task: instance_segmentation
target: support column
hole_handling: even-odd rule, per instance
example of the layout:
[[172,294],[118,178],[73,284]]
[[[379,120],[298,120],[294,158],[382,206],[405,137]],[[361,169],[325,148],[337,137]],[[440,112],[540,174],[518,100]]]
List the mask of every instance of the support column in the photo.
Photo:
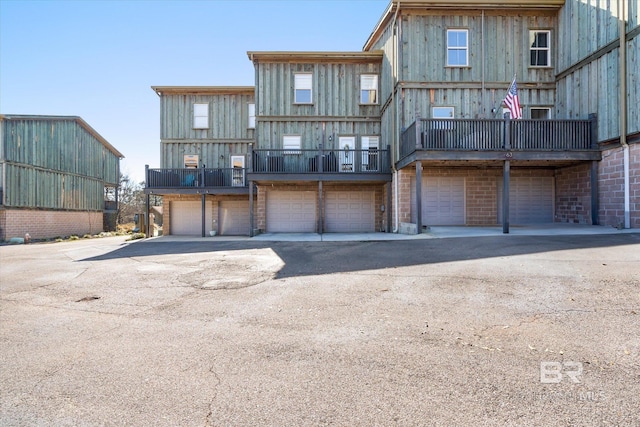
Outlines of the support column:
[[509,231],[509,204],[510,182],[510,161],[505,159],[503,170],[503,202],[502,206],[503,226],[503,233],[508,235]]
[[386,207],[385,205],[387,219],[386,224],[385,230],[387,233],[391,232],[392,210],[391,208],[392,204],[392,195],[391,193],[392,189],[392,185],[389,181],[386,185]]
[[322,234],[324,230],[323,229],[324,212],[323,197],[323,182],[319,180],[318,185],[318,214],[317,229],[319,234]]
[[506,153],[505,154],[505,159],[503,169],[503,203],[502,207],[503,225],[503,234],[509,234],[509,218],[510,172],[510,158],[512,157],[511,148],[511,126],[510,113],[505,113],[504,130],[504,141]]
[[249,181],[248,183],[249,187],[249,206],[250,226],[249,235],[250,237],[254,237],[254,228],[255,230],[254,223],[255,220],[254,215],[254,185],[253,181]]
[[[151,227],[149,219],[150,217],[150,196],[148,193],[146,196],[146,214],[145,214],[147,219],[146,224],[145,237],[147,238],[151,237],[150,234],[150,227]],[[117,217],[116,219],[116,229],[117,227]]]
[[206,195],[203,193],[201,197],[202,203],[202,216],[201,220],[202,232],[202,237],[206,237]]
[[416,207],[417,215],[416,219],[417,233],[420,234],[422,233],[422,205],[421,201],[422,195],[422,191],[421,187],[422,181],[422,165],[421,161],[417,161],[416,164]]

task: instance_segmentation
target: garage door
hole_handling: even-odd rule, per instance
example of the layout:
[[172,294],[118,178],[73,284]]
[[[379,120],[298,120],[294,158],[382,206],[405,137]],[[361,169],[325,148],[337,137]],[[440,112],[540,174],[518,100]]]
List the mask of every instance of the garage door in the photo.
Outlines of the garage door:
[[[422,224],[427,225],[465,225],[465,182],[464,177],[422,177]],[[411,187],[411,206],[412,222],[416,222],[417,219],[415,179]]]
[[266,205],[267,232],[316,232],[316,200],[317,196],[316,192],[310,191],[268,191]]
[[371,232],[375,231],[374,191],[327,191],[325,194],[325,209],[324,228],[326,232]]
[[[553,177],[510,177],[509,212],[509,224],[517,224],[553,223]],[[503,180],[500,178],[498,182],[498,217],[500,223],[502,221]]]
[[219,220],[219,233],[222,235],[249,235],[250,227],[250,221],[249,200],[236,200],[234,201],[220,201],[218,210]]
[[[181,235],[202,236],[202,201],[172,201],[170,205],[170,233],[173,235]],[[212,215],[211,202],[206,202],[206,215],[205,224],[212,224]],[[208,233],[210,227],[206,226],[204,231]]]

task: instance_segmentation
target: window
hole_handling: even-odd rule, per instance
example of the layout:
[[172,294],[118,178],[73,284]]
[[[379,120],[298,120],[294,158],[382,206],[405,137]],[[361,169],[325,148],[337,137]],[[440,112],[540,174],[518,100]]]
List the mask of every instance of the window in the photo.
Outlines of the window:
[[248,118],[249,116],[248,128],[253,129],[255,129],[256,120],[255,115],[255,104],[253,103],[249,103],[248,106]]
[[291,135],[283,137],[283,149],[288,151],[284,151],[284,154],[300,154],[301,142],[301,136],[297,135],[296,136]]
[[[454,118],[454,107],[432,107],[432,119],[443,119],[448,120]],[[433,129],[453,129],[453,123],[447,123],[443,120],[438,120],[433,123]]]
[[312,103],[312,74],[308,73],[300,73],[294,75],[295,79],[295,97],[294,102],[297,103],[308,104]]
[[530,109],[530,113],[531,119],[538,120],[547,120],[551,118],[551,109],[548,107],[533,107]]
[[533,30],[529,32],[530,52],[530,65],[533,67],[550,67],[550,31],[543,31]]
[[183,157],[184,163],[184,168],[198,168],[199,159],[198,155],[185,154]]
[[468,66],[468,30],[460,29],[453,30],[447,30],[447,66]]
[[361,75],[360,83],[361,85],[361,93],[360,104],[378,104],[378,75]]
[[193,110],[193,129],[209,129],[209,114],[208,116],[209,105],[205,103],[195,103]]

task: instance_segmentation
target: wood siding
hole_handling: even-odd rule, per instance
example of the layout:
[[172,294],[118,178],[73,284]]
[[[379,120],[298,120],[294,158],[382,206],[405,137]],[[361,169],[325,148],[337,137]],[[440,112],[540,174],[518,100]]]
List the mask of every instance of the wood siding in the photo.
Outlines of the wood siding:
[[[305,121],[260,121],[258,131],[261,136],[255,148],[283,148],[283,135],[301,135],[301,149],[317,149],[323,142],[326,149],[339,149],[338,140],[339,136],[356,136],[356,149],[360,147],[360,136],[379,136],[381,129],[379,120],[365,121],[361,122],[355,121],[325,121],[324,135],[321,121]],[[385,148],[388,142],[381,138],[379,148]]]
[[2,160],[7,162],[33,166],[39,168],[94,178],[112,184],[118,184],[118,171],[119,158],[74,120],[60,119],[24,119],[12,118],[2,120]]
[[[529,30],[535,29],[552,30],[552,44],[555,44],[555,30],[556,20],[553,14],[541,11],[536,14],[521,14],[505,12],[501,15],[494,11],[487,11],[484,16],[484,38],[483,34],[483,17],[479,11],[467,11],[464,15],[436,14],[420,14],[414,11],[402,16],[402,53],[401,80],[413,82],[482,82],[484,69],[484,82],[510,82],[516,73],[519,81],[541,83],[554,81],[554,68],[529,68]],[[446,62],[446,41],[447,29],[467,29],[469,37],[469,67],[447,67]],[[552,56],[552,67],[556,59]]]
[[[214,95],[208,94],[166,94],[161,96],[161,120],[160,118],[161,128],[160,136],[162,140],[187,140],[254,139],[254,129],[249,128],[248,104],[254,103],[254,96],[245,94],[218,94]],[[193,129],[193,107],[194,103],[204,103],[209,105],[209,129]]]
[[104,185],[102,181],[89,177],[69,174],[56,171],[38,169],[30,166],[11,164],[4,164],[7,180],[7,185],[4,189],[4,202],[6,207],[35,207],[44,209],[100,211],[104,210]]
[[231,168],[231,155],[246,155],[249,151],[249,142],[220,142],[210,141],[206,142],[196,141],[186,141],[184,142],[166,142],[161,144],[161,162],[162,168],[184,168],[184,154],[195,154],[199,156],[200,166],[204,165],[208,168]]
[[[249,144],[254,141],[255,129],[249,127],[249,114],[248,105],[254,102],[254,95],[245,93],[190,94],[169,93],[161,95],[161,168],[184,168],[184,155],[198,155],[201,168],[203,164],[208,168],[229,168],[231,155],[247,154],[249,150]],[[204,103],[209,105],[208,129],[193,129],[193,107],[194,103]]]
[[[560,13],[559,22],[560,33],[559,54],[560,59],[557,100],[557,113],[568,118],[581,118],[590,113],[598,113],[598,138],[602,141],[620,137],[620,125],[619,76],[620,70],[619,47],[615,45],[619,38],[618,14],[617,1],[601,0],[592,0],[585,2],[569,0]],[[627,93],[627,133],[632,134],[640,131],[640,110],[636,107],[640,101],[640,38],[636,35],[626,43]],[[637,28],[639,22],[640,0],[629,0],[627,12],[627,34]]]
[[[375,63],[305,63],[261,62],[256,64],[258,80],[257,95],[258,102],[257,111],[258,116],[303,116],[378,117],[380,113],[380,105],[360,105],[360,74],[375,74],[380,75],[380,61]],[[308,72],[313,74],[312,89],[312,104],[294,104],[294,73]]]

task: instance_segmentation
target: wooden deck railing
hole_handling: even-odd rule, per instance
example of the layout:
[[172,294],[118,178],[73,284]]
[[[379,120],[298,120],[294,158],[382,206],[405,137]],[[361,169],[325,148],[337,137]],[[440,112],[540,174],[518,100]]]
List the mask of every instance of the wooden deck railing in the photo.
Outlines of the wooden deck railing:
[[252,172],[257,173],[291,174],[320,173],[353,173],[372,174],[381,173],[386,174],[390,173],[390,162],[389,149],[373,149],[359,150],[351,149],[347,150],[331,149],[318,150],[298,149],[254,149],[252,156]]
[[407,128],[402,134],[400,148],[400,157],[403,158],[417,150],[468,151],[499,151],[503,150],[516,151],[560,151],[597,150],[594,132],[594,119],[588,120],[534,120],[472,119],[419,119]]
[[175,188],[212,187],[245,187],[249,185],[246,179],[246,168],[220,168],[216,169],[208,168],[164,168],[160,169],[147,169],[146,187],[150,189],[157,188]]

